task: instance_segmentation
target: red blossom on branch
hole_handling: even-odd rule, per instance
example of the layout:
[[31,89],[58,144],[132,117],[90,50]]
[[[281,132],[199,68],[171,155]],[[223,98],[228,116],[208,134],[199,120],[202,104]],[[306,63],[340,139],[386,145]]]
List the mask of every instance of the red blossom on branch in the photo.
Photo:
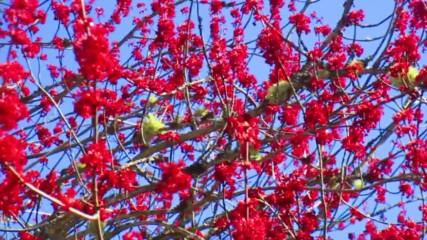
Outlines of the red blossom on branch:
[[427,143],[425,118],[427,71],[425,53],[426,1],[416,0],[381,3],[382,11],[372,11],[374,4],[347,0],[334,4],[317,1],[248,0],[244,1],[201,0],[103,1],[61,1],[14,0],[1,2],[0,37],[0,211],[0,231],[8,231],[6,237],[24,239],[217,239],[424,239],[427,210],[422,192],[427,188]]
[[303,32],[307,34],[311,31],[309,25],[311,22],[310,18],[306,16],[302,13],[296,13],[289,18],[290,23],[291,23],[295,24],[297,33],[301,34]]

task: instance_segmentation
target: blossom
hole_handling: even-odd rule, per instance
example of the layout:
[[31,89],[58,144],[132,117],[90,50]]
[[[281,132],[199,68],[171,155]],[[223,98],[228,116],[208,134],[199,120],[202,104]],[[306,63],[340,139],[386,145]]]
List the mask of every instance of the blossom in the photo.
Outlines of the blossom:
[[191,181],[192,177],[183,171],[185,164],[182,160],[177,163],[160,163],[159,166],[162,171],[161,181],[157,185],[157,191],[161,193],[173,194],[178,192],[188,190],[191,186]]
[[15,128],[18,126],[18,122],[27,118],[29,113],[26,105],[21,102],[18,95],[14,90],[4,91],[0,91],[0,132],[10,130]]
[[289,22],[295,24],[297,33],[299,34],[303,33],[303,32],[307,34],[310,32],[310,28],[309,25],[311,22],[310,18],[305,15],[302,13],[295,13],[295,14],[289,17]]
[[231,117],[227,120],[229,125],[226,130],[236,139],[240,142],[243,148],[245,148],[246,144],[250,144],[254,146],[255,149],[258,149],[260,145],[259,137],[258,136],[259,132],[259,128],[257,126],[259,119],[255,118],[248,115],[244,115],[236,117]]
[[80,162],[85,165],[85,167],[89,168],[93,168],[97,170],[97,172],[101,172],[102,170],[106,168],[106,166],[112,163],[113,159],[111,153],[107,149],[105,141],[100,141],[97,143],[91,143],[86,150],[86,154],[80,158]]
[[347,24],[352,25],[360,25],[360,22],[364,20],[365,14],[364,16],[364,11],[360,9],[361,10],[351,11],[347,16]]

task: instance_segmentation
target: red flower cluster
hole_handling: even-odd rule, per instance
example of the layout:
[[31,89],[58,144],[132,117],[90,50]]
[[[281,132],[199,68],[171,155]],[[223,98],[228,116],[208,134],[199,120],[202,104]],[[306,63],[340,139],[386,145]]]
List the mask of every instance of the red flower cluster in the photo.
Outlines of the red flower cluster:
[[46,18],[46,14],[42,10],[38,10],[39,2],[38,0],[12,0],[10,7],[5,10],[4,15],[5,19],[10,23],[16,26],[21,25],[29,25],[34,23],[35,21],[40,20],[44,23]]
[[309,25],[311,22],[310,18],[305,15],[302,13],[295,13],[295,14],[289,17],[289,22],[293,24],[295,24],[297,33],[300,34],[304,32],[306,34],[310,33],[310,27]]
[[117,5],[115,10],[111,17],[114,21],[117,25],[118,24],[121,22],[121,18],[120,15],[122,15],[124,17],[128,16],[132,1],[130,0],[119,0],[118,2],[117,0]]
[[76,40],[73,42],[74,50],[77,60],[80,65],[80,71],[88,80],[103,80],[106,78],[113,82],[120,77],[121,67],[117,59],[116,59],[118,52],[115,50],[110,50],[110,46],[108,38],[109,32],[113,30],[112,26],[100,24],[94,24],[91,19],[78,19],[74,25]]
[[360,9],[360,10],[350,12],[347,17],[346,22],[347,20],[347,24],[352,25],[360,25],[360,22],[364,20],[365,14],[364,16],[364,11]]
[[426,29],[427,27],[427,2],[423,0],[412,0],[410,4],[409,5],[410,10],[412,11],[411,18],[410,22],[412,27],[417,28],[417,29],[422,28]]
[[[419,60],[421,56],[419,53],[418,43],[420,39],[415,33],[400,36],[387,50],[386,54],[393,58],[396,62],[392,65],[396,65],[398,63],[406,63],[408,66]],[[393,73],[392,74],[394,77]]]
[[89,145],[86,151],[86,154],[80,158],[80,162],[90,169],[94,169],[98,174],[103,172],[106,168],[107,166],[112,164],[113,163],[113,159],[111,154],[108,150],[106,145],[104,141],[101,141],[97,143],[93,143]]
[[0,63],[0,77],[2,78],[3,84],[4,85],[6,86],[10,84],[23,82],[27,80],[30,76],[30,73],[26,71],[22,65],[15,61],[10,61],[12,62]]
[[221,182],[225,182],[229,187],[229,189],[225,191],[225,194],[226,198],[232,198],[232,194],[236,188],[236,186],[234,186],[236,181],[234,176],[238,166],[239,165],[235,162],[229,163],[231,162],[224,162],[226,163],[222,163],[215,165],[214,175],[213,176],[216,181]]
[[315,29],[315,33],[318,34],[322,34],[323,36],[327,36],[331,31],[331,27],[327,25],[320,25],[322,26],[318,26],[313,29]]
[[[337,24],[327,25],[326,18],[310,8],[317,6],[316,0],[303,5],[298,0],[248,0],[240,2],[217,0],[184,1],[162,0],[145,1],[117,0],[114,6],[104,6],[102,1],[62,0],[12,0],[4,10],[0,23],[0,51],[8,54],[0,65],[0,194],[0,214],[28,221],[26,226],[41,226],[41,233],[47,223],[60,222],[67,234],[85,237],[92,230],[52,214],[53,222],[33,213],[27,218],[27,208],[35,212],[44,207],[48,195],[60,201],[52,204],[54,211],[65,210],[65,217],[77,215],[68,211],[72,207],[87,214],[98,214],[106,225],[104,238],[114,238],[116,229],[124,239],[165,238],[191,238],[193,234],[209,238],[260,239],[321,239],[330,237],[329,232],[345,229],[350,224],[367,224],[358,239],[420,239],[424,230],[420,221],[405,217],[405,201],[413,201],[420,192],[427,189],[427,145],[424,128],[424,91],[427,87],[427,67],[423,66],[423,32],[427,27],[427,3],[423,0],[397,0],[392,17],[362,27],[367,11],[355,8],[358,4],[347,1]],[[154,144],[136,148],[143,115],[157,113],[162,119],[165,131],[158,133]],[[379,229],[369,219],[385,221],[378,210],[387,204],[402,208],[396,223]],[[421,68],[411,89],[392,89],[392,78],[406,73],[411,66]],[[292,85],[292,93],[279,103],[270,105],[266,99],[271,87],[284,81]],[[49,11],[48,17],[58,28],[52,36],[43,34],[50,29],[42,29],[47,14],[42,9]],[[374,39],[364,38],[367,28],[384,32]],[[38,231],[14,235],[24,239],[37,239]],[[398,188],[400,198],[390,198],[390,187]],[[421,205],[422,220],[427,220],[427,206]],[[362,178],[364,183],[362,188],[352,181]],[[383,128],[392,120],[394,128]],[[357,239],[356,233],[348,235],[350,239]],[[379,204],[371,209],[370,202]],[[408,100],[410,105],[400,106]],[[173,207],[179,198],[181,203]]]
[[0,132],[10,130],[18,126],[18,122],[27,118],[29,113],[26,105],[21,102],[17,93],[13,90],[0,90]]
[[60,21],[61,21],[62,24],[67,27],[69,23],[70,20],[69,19],[70,10],[69,6],[62,2],[58,2],[54,1],[52,4],[52,8],[55,14],[55,18]]
[[183,171],[183,167],[185,167],[185,162],[181,161],[177,163],[160,163],[159,166],[162,172],[161,181],[157,185],[157,192],[164,193],[169,196],[174,193],[187,191],[191,187],[191,183],[192,177]]
[[[257,206],[261,204],[255,199],[249,199],[249,203],[239,202],[238,206],[229,214],[229,220],[231,225],[235,228],[232,232],[232,238],[238,240],[261,239],[268,239],[268,237],[275,239],[283,239],[287,236],[284,234],[283,227],[279,223],[271,220],[268,213],[257,209]],[[247,215],[249,212],[249,216]]]
[[254,149],[259,149],[261,143],[258,136],[259,132],[259,128],[257,127],[259,120],[246,114],[241,116],[235,117],[230,117],[228,120],[227,132],[241,144],[242,149],[246,149],[246,144],[250,144]]
[[75,95],[77,99],[74,105],[75,112],[84,118],[89,118],[95,116],[97,112],[103,110],[105,115],[102,116],[116,116],[128,112],[132,106],[126,103],[125,104],[125,99],[118,99],[116,92],[110,89],[92,89],[85,91],[76,93]]
[[51,146],[59,141],[58,137],[52,134],[47,128],[40,124],[36,126],[36,132],[41,144],[46,147],[50,147]]
[[0,197],[0,211],[6,216],[12,216],[18,214],[22,207],[23,198],[22,194],[23,190],[23,185],[17,184],[19,181],[13,173],[5,166],[6,164],[14,168],[17,172],[21,173],[23,171],[27,161],[25,150],[28,145],[23,141],[18,139],[13,136],[9,135],[0,133],[0,171],[2,176],[2,180],[0,183],[0,191],[8,194],[3,194]]

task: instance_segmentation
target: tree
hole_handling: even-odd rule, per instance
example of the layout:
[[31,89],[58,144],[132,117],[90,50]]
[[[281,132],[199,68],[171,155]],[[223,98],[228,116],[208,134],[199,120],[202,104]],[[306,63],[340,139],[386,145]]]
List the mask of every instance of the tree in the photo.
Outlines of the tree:
[[0,39],[0,239],[342,239],[421,239],[425,237],[427,214],[424,192],[427,188],[427,147],[424,91],[427,83],[427,70],[422,54],[426,49],[427,1],[418,0],[374,1],[270,1],[254,0],[238,1],[202,0],[105,1],[14,0],[1,2]]

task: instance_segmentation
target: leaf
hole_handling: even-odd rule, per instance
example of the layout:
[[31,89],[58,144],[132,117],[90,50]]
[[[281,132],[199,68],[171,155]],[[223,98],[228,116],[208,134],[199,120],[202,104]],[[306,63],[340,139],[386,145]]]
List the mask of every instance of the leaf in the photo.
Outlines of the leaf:
[[417,77],[419,73],[418,69],[412,66],[410,66],[406,75],[406,76],[402,73],[400,73],[398,77],[394,77],[390,75],[390,80],[393,86],[399,88],[405,85],[412,88],[415,84],[416,78]]
[[353,181],[353,185],[354,189],[362,189],[364,187],[364,183],[363,180],[359,179],[357,179]]
[[149,144],[152,138],[157,135],[160,131],[166,127],[164,123],[160,120],[159,120],[155,114],[151,113],[149,113],[144,120],[141,128],[143,139],[145,143]]
[[276,104],[280,104],[287,100],[291,86],[289,82],[287,81],[279,81],[278,83],[274,84],[268,89],[268,93],[266,97],[267,100],[271,103]]

